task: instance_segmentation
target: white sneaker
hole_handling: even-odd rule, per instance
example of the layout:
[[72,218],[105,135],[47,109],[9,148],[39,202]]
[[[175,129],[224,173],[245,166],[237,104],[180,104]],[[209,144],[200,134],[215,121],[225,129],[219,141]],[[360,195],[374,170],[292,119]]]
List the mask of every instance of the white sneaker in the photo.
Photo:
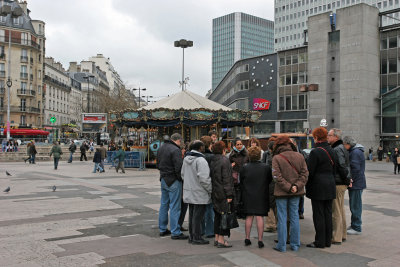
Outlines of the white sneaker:
[[347,230],[347,234],[350,235],[361,235],[361,232],[357,231],[353,229],[349,229],[351,230]]

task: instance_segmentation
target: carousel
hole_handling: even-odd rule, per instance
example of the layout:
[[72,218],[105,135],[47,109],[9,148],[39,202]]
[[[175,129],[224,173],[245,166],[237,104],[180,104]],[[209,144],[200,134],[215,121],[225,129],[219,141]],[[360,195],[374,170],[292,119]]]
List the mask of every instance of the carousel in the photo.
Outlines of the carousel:
[[122,137],[127,150],[134,151],[142,151],[146,153],[147,163],[155,162],[157,151],[161,144],[164,135],[170,135],[174,133],[180,133],[186,143],[198,139],[204,135],[208,135],[209,130],[215,130],[220,138],[229,143],[232,138],[230,136],[231,128],[236,127],[241,128],[242,134],[250,132],[250,128],[259,118],[261,113],[252,111],[234,110],[189,91],[185,90],[161,100],[153,104],[141,108],[137,110],[131,110],[113,111],[109,113],[109,117],[112,130],[118,136]]

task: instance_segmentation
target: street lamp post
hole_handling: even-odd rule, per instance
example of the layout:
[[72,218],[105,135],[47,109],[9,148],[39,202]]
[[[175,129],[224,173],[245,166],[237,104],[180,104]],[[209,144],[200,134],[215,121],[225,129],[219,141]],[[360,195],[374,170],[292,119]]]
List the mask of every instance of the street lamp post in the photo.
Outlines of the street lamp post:
[[148,96],[150,95],[146,96],[142,96],[142,97],[147,99],[146,100],[147,106],[149,102],[149,98],[153,98],[153,96]]
[[90,113],[90,109],[89,111],[90,105],[89,107],[90,103],[89,105],[90,99],[90,95],[89,88],[90,82],[90,78],[94,78],[94,75],[89,75],[82,77],[86,80],[87,80],[88,85],[87,92],[87,113]]
[[140,93],[141,91],[145,91],[148,89],[144,88],[139,88],[141,87],[137,88],[133,88],[132,90],[134,91],[138,90],[139,92],[139,109],[140,107],[141,98]]
[[[10,140],[10,93],[12,84],[11,73],[11,38],[12,32],[10,27],[9,32],[9,36],[8,57],[8,78],[6,83],[8,88],[7,97],[7,140]],[[18,17],[22,15],[23,11],[21,7],[17,6],[12,10],[10,5],[5,5],[4,2],[2,6],[0,9],[0,15],[5,16],[11,15],[10,16],[11,25],[13,23],[13,19]]]
[[185,40],[186,39],[182,39],[178,41],[175,41],[173,46],[182,48],[183,53],[182,64],[182,81],[180,82],[182,87],[182,92],[184,89],[185,82],[184,75],[184,49],[189,47],[193,47],[193,41]]

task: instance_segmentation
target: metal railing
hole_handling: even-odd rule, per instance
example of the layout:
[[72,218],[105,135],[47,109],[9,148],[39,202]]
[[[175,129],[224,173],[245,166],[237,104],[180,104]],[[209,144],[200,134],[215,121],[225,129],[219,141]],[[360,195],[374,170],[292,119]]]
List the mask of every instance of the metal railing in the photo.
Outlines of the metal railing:
[[28,62],[28,57],[26,56],[21,56],[21,62],[26,63]]
[[36,91],[34,90],[22,89],[18,89],[17,91],[17,95],[31,96],[35,96],[36,95]]
[[21,72],[20,74],[20,78],[23,79],[28,79],[28,73]]
[[52,83],[56,85],[64,88],[68,90],[71,90],[71,86],[68,86],[68,85],[56,80],[52,78],[47,75],[44,76],[44,81],[47,81]]
[[5,94],[5,88],[0,88],[0,94]]
[[10,111],[13,112],[19,112],[36,113],[40,113],[40,109],[34,107],[20,106],[10,106]]
[[3,53],[1,54],[0,55],[0,60],[5,60],[6,59],[6,55],[7,54]]
[[[35,42],[31,40],[24,39],[18,38],[11,38],[11,43],[14,44],[24,45],[32,47],[38,49],[40,49],[40,45]],[[8,38],[6,38],[3,36],[1,37],[0,38],[0,43],[7,43],[9,42]]]
[[0,78],[5,78],[6,74],[5,76],[5,71],[0,71]]

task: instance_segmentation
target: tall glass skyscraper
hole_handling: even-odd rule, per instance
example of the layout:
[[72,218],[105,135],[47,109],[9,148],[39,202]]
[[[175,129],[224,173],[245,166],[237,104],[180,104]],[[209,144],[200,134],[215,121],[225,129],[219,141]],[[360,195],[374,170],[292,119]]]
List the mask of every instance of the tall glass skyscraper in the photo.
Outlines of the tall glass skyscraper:
[[274,52],[274,22],[272,21],[246,14],[237,12],[213,19],[212,38],[212,89],[213,91],[236,61],[242,59],[253,57]]

